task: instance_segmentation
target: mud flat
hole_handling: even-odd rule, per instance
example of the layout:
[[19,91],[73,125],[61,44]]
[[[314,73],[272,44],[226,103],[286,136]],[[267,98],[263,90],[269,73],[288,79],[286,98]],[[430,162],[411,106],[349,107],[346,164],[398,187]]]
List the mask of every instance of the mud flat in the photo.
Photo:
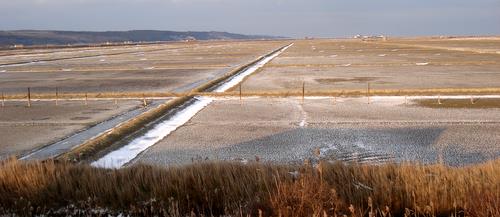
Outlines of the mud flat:
[[365,98],[338,98],[334,105],[332,98],[305,99],[304,103],[299,99],[281,99],[247,98],[242,101],[236,100],[216,100],[192,119],[155,145],[141,154],[133,163],[143,163],[161,165],[189,164],[193,161],[216,160],[240,161],[246,162],[258,159],[265,162],[294,163],[302,163],[306,158],[314,161],[320,159],[378,163],[390,161],[411,161],[423,163],[441,162],[455,166],[477,163],[500,157],[500,137],[497,132],[500,125],[500,108],[480,109],[424,108],[410,101],[406,106],[402,98],[374,98],[371,104],[367,106]]
[[392,39],[387,42],[390,43],[399,43],[408,45],[425,46],[430,48],[441,49],[445,50],[446,49],[461,51],[466,51],[482,53],[495,53],[500,54],[500,37],[459,37],[457,38],[439,38],[405,39],[404,38],[398,39]]
[[[499,87],[500,65],[500,55],[494,54],[486,54],[440,49],[389,44],[394,41],[382,42],[365,42],[357,40],[298,40],[293,47],[274,60],[260,71],[246,80],[243,85],[243,90],[255,92],[296,91],[302,89],[302,82],[305,82],[306,90],[315,91],[365,89],[369,82],[374,89],[418,89],[441,88],[476,88]],[[464,46],[477,46],[470,43],[485,43],[500,46],[500,40],[485,42],[473,42],[453,41],[459,44],[464,43]],[[413,43],[418,44],[418,40]]]
[[26,102],[12,101],[5,102],[5,107],[0,108],[0,159],[12,156],[21,156],[29,153],[32,151],[71,135],[110,118],[123,113],[127,111],[140,108],[142,103],[138,100],[120,100],[116,106],[112,100],[90,100],[86,106],[83,101],[64,101],[60,100],[57,107],[54,101],[32,101],[32,107],[28,108]]
[[76,50],[72,50],[42,54],[37,57],[19,55],[0,57],[0,61],[7,58],[18,60],[35,61],[32,59],[45,60],[21,64],[0,66],[0,91],[8,93],[24,93],[27,87],[31,87],[36,92],[53,92],[57,86],[61,92],[147,92],[186,91],[198,85],[222,74],[237,66],[248,62],[286,43],[281,41],[227,41],[225,42],[202,42],[148,45],[136,47],[98,48],[90,53],[100,55],[83,58],[57,59],[85,55]]

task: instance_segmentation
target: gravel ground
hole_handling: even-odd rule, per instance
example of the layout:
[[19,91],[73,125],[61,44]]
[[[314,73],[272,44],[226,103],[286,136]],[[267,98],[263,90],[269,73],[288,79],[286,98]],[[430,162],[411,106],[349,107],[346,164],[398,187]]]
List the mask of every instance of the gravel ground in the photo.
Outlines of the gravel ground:
[[375,99],[367,106],[365,98],[338,99],[334,105],[333,99],[306,99],[303,104],[300,99],[260,99],[255,98],[242,100],[218,100],[202,111],[184,126],[178,129],[166,138],[140,155],[134,162],[161,165],[187,164],[193,161],[217,160],[253,161],[257,157],[263,162],[300,163],[307,159],[314,161],[320,159],[377,163],[391,161],[399,162],[406,161],[425,163],[443,162],[448,165],[458,166],[482,162],[500,156],[500,109],[435,109],[419,107],[413,104],[404,105],[402,99]]

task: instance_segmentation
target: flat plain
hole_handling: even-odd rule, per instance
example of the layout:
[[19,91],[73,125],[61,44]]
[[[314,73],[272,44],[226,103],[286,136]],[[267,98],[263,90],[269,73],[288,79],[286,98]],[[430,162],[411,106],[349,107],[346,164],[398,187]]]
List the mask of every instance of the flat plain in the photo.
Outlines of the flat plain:
[[[194,215],[229,216],[337,216],[499,216],[500,104],[500,38],[390,38],[386,40],[332,39],[260,41],[225,41],[191,42],[95,48],[45,49],[0,51],[0,90],[7,96],[0,109],[0,187],[0,213],[18,212],[20,216],[40,215],[129,215],[190,216]],[[66,97],[54,98],[56,88]],[[26,92],[29,86],[33,94],[30,102]]]
[[[499,123],[500,105],[497,100],[473,99],[473,105],[468,95],[461,96],[461,106],[451,106],[453,99],[444,99],[442,104],[438,103],[438,94],[433,96],[417,97],[371,97],[369,105],[366,97],[308,97],[303,102],[300,98],[288,98],[244,97],[241,101],[236,98],[221,99],[208,106],[185,125],[139,156],[134,162],[161,165],[188,164],[194,161],[221,160],[250,162],[256,160],[283,163],[301,163],[305,160],[351,161],[376,163],[385,162],[398,162],[443,163],[456,166],[478,163],[498,158],[500,151]],[[457,89],[496,88],[500,86],[500,55],[492,53],[481,53],[468,49],[496,49],[500,43],[498,39],[481,40],[463,39],[397,39],[386,41],[346,40],[296,40],[294,45],[243,82],[241,90],[256,93],[300,92],[305,83],[305,91],[366,90],[368,82],[372,89],[404,90],[409,89]],[[435,43],[443,47],[434,48]],[[458,47],[466,50],[452,50]]]
[[[181,92],[186,91],[220,75],[243,63],[249,62],[259,56],[267,53],[284,43],[279,41],[249,41],[237,42],[204,42],[174,43],[134,46],[72,49],[68,51],[63,49],[46,52],[42,50],[29,54],[17,54],[10,51],[9,55],[2,56],[0,51],[0,88],[3,93],[25,93],[30,86],[33,92],[54,92],[57,86],[60,92],[87,92],[91,93],[112,92],[126,93],[131,92]],[[13,64],[17,62],[26,62],[28,63]]]
[[500,156],[500,138],[498,132],[500,125],[500,109],[472,109],[426,108],[420,106],[412,100],[405,106],[403,98],[374,98],[370,104],[363,98],[338,98],[334,104],[333,98],[312,99],[284,98],[279,99],[273,98],[226,99],[216,101],[197,115],[192,120],[138,157],[135,162],[159,165],[175,165],[188,164],[194,161],[219,160],[251,162],[257,159],[266,162],[302,164],[304,160],[316,161],[320,159],[334,162],[338,160],[369,163],[396,162],[444,163],[448,165],[459,166],[487,161]]
[[[242,85],[243,91],[259,92],[298,91],[302,89],[303,81],[307,91],[347,90],[360,89],[366,89],[368,82],[373,89],[390,89],[394,90],[415,89],[446,88],[476,88],[499,87],[498,76],[500,69],[500,54],[480,53],[451,50],[441,48],[413,47],[420,41],[390,40],[386,42],[353,40],[308,40],[296,41],[294,46],[268,64],[258,73],[247,79]],[[463,46],[476,47],[493,45],[498,46],[500,40],[494,40],[484,45],[476,41],[455,41],[453,43],[463,44]],[[449,40],[440,40],[446,45]],[[423,45],[431,42],[423,40]]]
[[[89,100],[86,106],[83,94],[118,93],[126,95],[132,93],[186,92],[235,68],[269,52],[284,43],[280,41],[245,41],[215,42],[191,42],[158,44],[135,46],[53,49],[17,50],[8,50],[0,51],[0,91],[4,96],[17,95],[23,97],[18,100],[4,102],[5,106],[0,109],[0,158],[24,155],[33,150],[55,142],[130,110],[141,109],[143,99],[111,99]],[[59,99],[59,106],[55,105],[56,87],[59,95],[79,93],[81,97],[71,100]],[[28,87],[34,97],[31,108],[27,106],[27,91]],[[38,101],[35,94],[47,94],[53,98],[50,100]]]
[[[500,42],[497,38],[475,39],[396,38],[387,40],[331,39],[266,41],[228,41],[190,42],[96,48],[47,49],[0,51],[0,90],[6,94],[25,94],[27,86],[35,93],[53,93],[56,87],[62,93],[113,93],[132,94],[137,93],[186,92],[282,46],[293,43],[291,47],[245,79],[241,84],[242,92],[267,93],[301,92],[303,86],[306,92],[323,91],[366,90],[368,83],[372,90],[443,89],[471,90],[500,87],[500,56],[497,52]],[[408,161],[426,163],[442,162],[448,165],[464,165],[483,162],[500,156],[500,140],[498,136],[500,109],[497,99],[473,99],[473,95],[463,95],[459,105],[451,104],[451,99],[439,96],[408,96],[371,96],[369,100],[363,95],[356,97],[339,95],[335,97],[273,97],[217,98],[188,122],[139,155],[132,163],[163,165],[189,164],[194,161],[222,160],[247,162],[257,160],[284,163],[300,163],[306,160],[350,161],[375,163]],[[141,98],[122,99],[117,107],[111,99],[92,100],[85,106],[81,98],[56,105],[51,100],[34,102],[32,108],[27,108],[25,100],[9,101],[0,111],[2,145],[0,156],[21,155],[61,139],[130,110],[141,109]],[[231,91],[236,94],[238,89],[236,85]]]

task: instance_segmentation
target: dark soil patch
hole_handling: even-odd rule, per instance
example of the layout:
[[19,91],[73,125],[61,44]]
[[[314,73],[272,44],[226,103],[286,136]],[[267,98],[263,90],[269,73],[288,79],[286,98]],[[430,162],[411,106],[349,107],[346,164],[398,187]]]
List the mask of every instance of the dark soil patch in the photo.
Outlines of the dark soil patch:
[[324,78],[314,79],[318,82],[324,84],[330,84],[346,82],[359,83],[364,83],[376,80],[377,79],[379,78],[375,77],[354,77],[352,78]]
[[435,99],[431,99],[415,100],[417,106],[432,108],[466,108],[481,109],[496,108],[500,108],[500,99],[444,99],[440,99],[441,103],[440,105],[437,98]]

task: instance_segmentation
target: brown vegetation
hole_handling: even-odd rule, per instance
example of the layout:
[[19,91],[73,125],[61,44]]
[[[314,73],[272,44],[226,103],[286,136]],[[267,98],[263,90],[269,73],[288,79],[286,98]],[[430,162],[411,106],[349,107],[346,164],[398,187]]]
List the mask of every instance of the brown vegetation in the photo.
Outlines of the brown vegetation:
[[493,99],[483,98],[479,99],[471,97],[470,99],[430,99],[416,100],[417,105],[419,106],[433,108],[473,108],[477,109],[496,108],[500,108],[500,99]]
[[[142,99],[143,97],[150,98],[181,97],[204,96],[219,97],[232,96],[234,97],[239,96],[239,86],[237,85],[230,89],[230,91],[221,93],[208,92],[204,92],[209,88],[233,75],[237,71],[241,70],[243,66],[229,72],[227,76],[214,80],[189,92],[180,93],[166,92],[144,92],[146,93],[136,92],[119,93],[113,92],[91,93],[58,93],[57,98],[63,100],[83,100],[87,94],[87,99],[112,99],[133,98]],[[407,95],[412,96],[435,95],[469,95],[473,94],[478,95],[500,94],[500,88],[435,88],[413,89],[372,89],[370,91],[371,95],[392,96],[400,96]],[[366,96],[366,89],[352,89],[346,90],[336,89],[319,91],[317,90],[307,90],[308,86],[306,82],[306,96],[340,96],[354,96]],[[301,96],[303,91],[298,88],[296,90],[272,91],[248,91],[243,89],[243,96],[285,97],[290,96]],[[359,77],[352,79],[316,79],[320,82],[334,82],[355,81],[361,83],[366,83],[371,77]],[[31,100],[42,99],[54,100],[56,97],[56,93],[35,93],[31,92]],[[4,94],[3,97],[7,100],[27,100],[27,94]]]
[[332,84],[344,82],[362,83],[366,83],[378,79],[375,77],[355,77],[353,78],[319,78],[314,80],[317,81],[317,82],[327,84]]
[[244,165],[238,163],[218,162],[199,163],[182,167],[163,168],[143,165],[116,170],[99,169],[88,166],[53,162],[20,162],[13,159],[0,164],[0,213],[16,213],[20,215],[46,214],[51,215],[98,215],[122,213],[136,215],[182,216],[193,215],[211,215],[256,216],[260,213],[264,216],[463,216],[500,216],[500,161],[496,160],[479,165],[461,168],[452,168],[441,165],[412,165],[408,164],[364,165],[336,163],[332,164],[322,162],[314,166],[307,163],[302,166],[277,166],[255,163]]

